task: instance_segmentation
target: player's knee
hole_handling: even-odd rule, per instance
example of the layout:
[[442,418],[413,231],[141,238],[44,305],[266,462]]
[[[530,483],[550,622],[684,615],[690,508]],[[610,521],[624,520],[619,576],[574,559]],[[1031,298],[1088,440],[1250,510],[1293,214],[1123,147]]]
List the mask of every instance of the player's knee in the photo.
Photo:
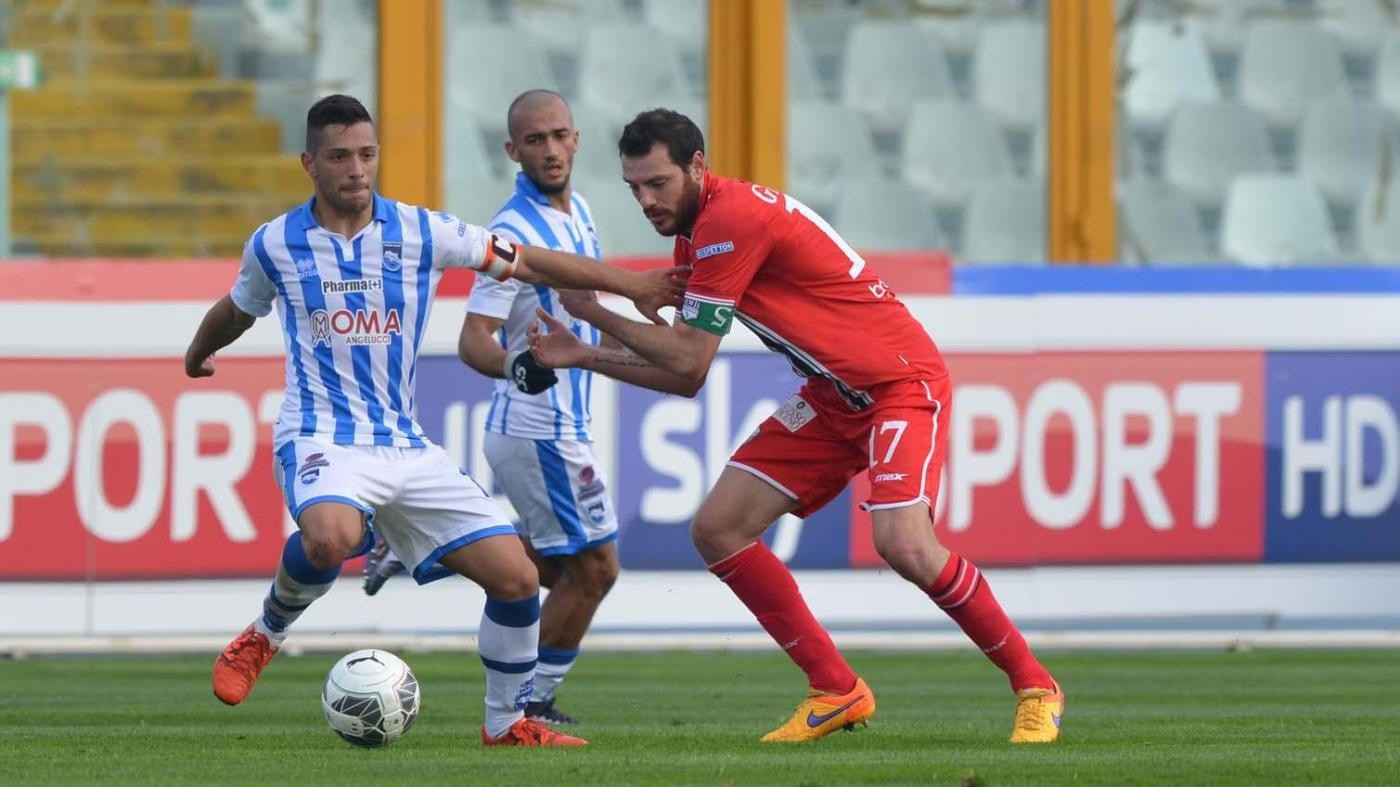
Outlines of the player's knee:
[[591,564],[585,574],[587,591],[599,601],[608,594],[618,579],[620,568],[615,560],[600,560]]
[[527,571],[514,572],[510,575],[496,578],[485,589],[489,595],[505,600],[518,600],[538,595],[539,591],[538,575],[532,564]]
[[359,544],[359,538],[350,538],[346,534],[335,531],[314,531],[310,533],[302,531],[302,545],[308,561],[319,570],[331,570],[340,566],[355,550]]

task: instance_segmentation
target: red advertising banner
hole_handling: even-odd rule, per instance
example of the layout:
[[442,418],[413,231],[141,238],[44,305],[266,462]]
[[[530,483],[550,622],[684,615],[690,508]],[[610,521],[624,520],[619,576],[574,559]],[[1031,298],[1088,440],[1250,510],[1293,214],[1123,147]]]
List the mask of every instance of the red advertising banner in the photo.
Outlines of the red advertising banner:
[[[1126,352],[1096,351],[949,355],[955,386],[949,448],[936,527],[945,545],[990,565],[1022,565],[1034,563],[1256,562],[1263,554],[1264,452],[1264,352]],[[870,517],[857,507],[867,494],[863,486],[852,497],[852,566],[881,565],[870,540]]]
[[0,394],[0,577],[10,580],[41,579],[267,576],[275,567],[285,535],[285,509],[272,472],[271,423],[281,402],[282,360],[220,358],[217,377],[199,383],[186,379],[178,359],[47,360],[0,359],[0,378],[8,382]]

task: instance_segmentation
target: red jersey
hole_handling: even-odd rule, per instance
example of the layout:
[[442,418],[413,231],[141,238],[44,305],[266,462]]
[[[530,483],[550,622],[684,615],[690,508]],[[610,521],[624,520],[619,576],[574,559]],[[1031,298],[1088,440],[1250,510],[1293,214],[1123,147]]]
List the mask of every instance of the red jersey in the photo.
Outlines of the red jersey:
[[792,197],[763,186],[707,173],[702,188],[699,213],[690,237],[677,237],[674,255],[678,264],[693,266],[680,316],[688,325],[720,335],[727,334],[734,317],[753,331],[769,348],[786,356],[799,376],[827,378],[854,410],[873,404],[872,388],[899,380],[942,378],[948,374],[940,353],[925,330],[879,277],[866,268],[864,260],[816,213]]

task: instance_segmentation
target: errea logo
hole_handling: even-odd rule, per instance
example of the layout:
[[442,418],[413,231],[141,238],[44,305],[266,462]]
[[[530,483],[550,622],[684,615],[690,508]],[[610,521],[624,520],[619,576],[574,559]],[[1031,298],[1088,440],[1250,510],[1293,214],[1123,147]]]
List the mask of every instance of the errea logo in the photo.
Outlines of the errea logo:
[[712,244],[696,249],[694,257],[698,260],[725,253],[732,252],[736,246],[731,240]]

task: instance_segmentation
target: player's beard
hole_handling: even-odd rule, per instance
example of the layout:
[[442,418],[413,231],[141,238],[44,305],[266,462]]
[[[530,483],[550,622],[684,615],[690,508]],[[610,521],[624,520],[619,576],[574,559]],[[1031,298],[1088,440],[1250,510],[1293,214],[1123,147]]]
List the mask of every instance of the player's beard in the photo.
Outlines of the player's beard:
[[690,236],[699,211],[699,204],[702,184],[686,177],[684,181],[682,196],[676,212],[676,223],[672,235],[681,234]]

